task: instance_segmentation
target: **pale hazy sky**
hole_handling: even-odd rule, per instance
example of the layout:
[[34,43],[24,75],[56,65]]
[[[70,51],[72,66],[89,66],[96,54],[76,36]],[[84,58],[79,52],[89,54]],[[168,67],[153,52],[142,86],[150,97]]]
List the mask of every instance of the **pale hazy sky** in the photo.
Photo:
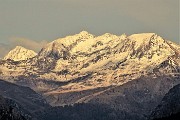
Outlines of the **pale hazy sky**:
[[46,43],[55,39],[66,36],[66,35],[79,33],[80,31],[85,30],[95,35],[99,35],[103,34],[107,32],[118,35],[125,33],[128,35],[135,33],[150,32],[156,33],[166,39],[168,39],[177,43],[179,42],[179,15],[179,0],[0,0],[0,57],[2,57],[8,50],[17,45],[21,45],[27,48],[37,51]]

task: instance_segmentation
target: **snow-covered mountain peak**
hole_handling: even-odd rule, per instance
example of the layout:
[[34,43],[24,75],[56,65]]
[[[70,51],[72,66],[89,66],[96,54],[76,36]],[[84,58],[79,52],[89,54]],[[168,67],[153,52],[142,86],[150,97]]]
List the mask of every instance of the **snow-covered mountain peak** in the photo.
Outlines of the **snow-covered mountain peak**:
[[94,37],[95,36],[91,34],[86,31],[82,31],[78,34],[75,35],[81,37],[85,39],[89,39]]
[[83,31],[78,34],[67,36],[63,38],[58,38],[60,39],[55,40],[52,42],[48,44],[40,51],[39,55],[42,56],[56,56],[58,58],[62,58],[60,57],[64,58],[61,56],[64,56],[65,51],[66,53],[69,52],[70,48],[71,49],[79,43],[87,40],[90,41],[92,39],[94,39],[94,35],[91,34],[86,31]]
[[15,49],[27,49],[21,46],[16,46]]
[[101,36],[106,37],[114,36],[114,35],[110,33],[106,33]]
[[121,39],[126,39],[127,37],[127,35],[125,33],[119,36]]
[[[83,31],[78,34],[67,36],[64,38],[60,38],[48,44],[40,51],[39,55],[43,57],[44,56],[56,56],[57,59],[67,57],[67,54],[70,58],[74,55],[78,55],[76,54],[81,52],[86,53],[92,53],[96,51],[99,51],[103,49],[112,48],[117,50],[115,51],[127,52],[132,54],[130,55],[137,54],[141,54],[141,55],[145,54],[148,55],[148,56],[158,52],[155,51],[159,51],[158,56],[160,53],[164,54],[168,53],[168,55],[172,53],[172,51],[171,47],[167,44],[165,40],[156,34],[154,33],[145,33],[135,34],[128,36],[125,34],[120,35],[122,36],[118,36],[108,33],[106,33],[100,36],[95,37],[91,34],[86,31]],[[115,48],[112,47],[117,47]]]
[[165,45],[168,49],[169,47],[169,46],[163,38],[154,33],[143,33],[139,34],[134,34],[127,37],[128,40],[128,44],[132,46],[133,46],[133,47],[135,50],[145,48],[146,50],[149,49],[153,48],[154,49],[158,49],[165,48]]
[[139,38],[143,39],[144,38],[148,38],[156,34],[154,33],[140,33],[136,34],[133,34],[128,37],[130,38],[139,39]]
[[15,61],[26,60],[33,57],[37,55],[38,54],[33,51],[34,50],[29,50],[21,46],[17,46],[7,54],[4,58],[5,60],[10,59]]
[[78,42],[83,41],[87,39],[93,39],[94,37],[95,36],[91,34],[86,31],[83,31],[78,34],[67,36],[63,38],[60,38],[52,42],[56,43],[60,43],[66,46],[68,46],[74,43],[80,41]]
[[[124,34],[120,36],[112,35],[114,34],[107,33],[103,35],[95,37],[87,32],[83,31],[78,34],[73,35],[58,39],[51,42],[44,47],[35,58],[28,61],[20,62],[20,65],[14,66],[19,69],[19,73],[13,73],[17,76],[20,75],[24,75],[24,72],[27,72],[26,76],[31,77],[32,73],[38,79],[52,80],[63,81],[73,81],[68,83],[62,88],[60,87],[58,92],[69,92],[74,91],[91,89],[99,87],[105,87],[113,85],[120,85],[137,78],[143,75],[147,75],[156,71],[160,68],[162,74],[168,74],[172,71],[177,69],[180,65],[179,56],[179,46],[171,42],[166,40],[154,33],[147,33],[135,34],[128,36]],[[10,70],[6,64],[3,64],[2,67],[5,75],[10,75],[12,74]],[[18,54],[20,52],[13,52],[5,58],[8,59],[8,58],[15,59],[11,56]],[[17,47],[15,51],[17,51],[22,47]],[[82,78],[87,76],[91,76],[86,79]],[[28,68],[30,71],[23,71]],[[72,80],[79,80],[75,82]],[[11,67],[11,63],[9,63]]]
[[129,36],[128,35],[128,39],[138,42],[140,44],[143,42],[147,42],[145,41],[149,42],[149,41],[152,37],[156,35],[155,33],[141,33],[139,34],[133,34]]
[[90,34],[86,31],[82,31],[78,34],[83,35],[87,35]]
[[109,33],[106,33],[102,35],[97,37],[97,38],[101,38],[105,39],[110,38],[115,38],[119,36]]

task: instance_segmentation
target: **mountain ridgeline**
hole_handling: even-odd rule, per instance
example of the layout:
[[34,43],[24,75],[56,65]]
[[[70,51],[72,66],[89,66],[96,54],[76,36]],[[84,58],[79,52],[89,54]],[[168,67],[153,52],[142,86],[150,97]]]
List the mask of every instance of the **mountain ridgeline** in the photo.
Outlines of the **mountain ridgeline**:
[[[170,41],[165,39],[154,33],[147,33],[135,34],[128,36],[124,34],[119,36],[108,33],[100,36],[95,36],[85,31],[83,31],[78,34],[60,38],[51,42],[46,45],[37,53],[19,46],[8,53],[0,62],[0,78],[10,84],[15,84],[18,86],[24,86],[37,92],[36,94],[30,94],[30,98],[37,98],[35,103],[31,103],[32,100],[23,95],[25,100],[12,96],[11,96],[5,92],[0,92],[2,95],[17,101],[17,102],[22,101],[21,106],[26,109],[28,109],[28,114],[33,115],[38,112],[40,113],[33,118],[45,120],[51,118],[54,120],[58,119],[69,120],[73,118],[78,120],[82,119],[87,120],[147,120],[153,116],[159,116],[154,112],[158,110],[158,106],[168,91],[176,85],[180,84],[180,46]],[[16,93],[18,96],[23,94],[15,87],[11,93]],[[1,82],[0,87],[4,91],[6,91],[5,83]],[[28,90],[24,90],[24,92],[29,94]],[[32,107],[26,107],[30,103]],[[39,109],[36,112],[36,105]],[[48,104],[52,106],[51,108]]]

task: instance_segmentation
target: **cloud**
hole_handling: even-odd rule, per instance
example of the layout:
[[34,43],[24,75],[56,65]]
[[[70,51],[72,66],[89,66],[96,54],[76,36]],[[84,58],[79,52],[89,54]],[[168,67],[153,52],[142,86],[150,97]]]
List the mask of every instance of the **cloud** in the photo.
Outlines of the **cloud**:
[[4,55],[6,55],[9,51],[10,49],[8,45],[1,43],[0,44],[0,58],[4,57]]
[[16,37],[12,37],[11,39],[10,37],[8,44],[0,43],[0,58],[3,58],[9,51],[17,46],[21,46],[26,48],[29,49],[30,49],[36,52],[40,52],[39,51],[42,47],[48,43],[46,40],[38,41],[28,39],[24,38]]
[[48,42],[44,40],[40,41],[36,41],[24,38],[17,37],[13,37],[9,39],[11,40],[10,41],[11,45],[16,46],[20,46],[24,47],[28,49],[35,50],[33,51],[38,52],[42,47],[48,43]]

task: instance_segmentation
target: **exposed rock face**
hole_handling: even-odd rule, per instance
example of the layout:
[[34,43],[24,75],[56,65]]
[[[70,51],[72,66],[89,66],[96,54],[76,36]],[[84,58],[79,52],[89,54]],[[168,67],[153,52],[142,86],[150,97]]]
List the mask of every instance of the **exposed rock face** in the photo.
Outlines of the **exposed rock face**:
[[7,54],[4,58],[5,60],[10,59],[16,61],[26,60],[33,57],[37,55],[38,54],[34,52],[34,51],[26,49],[26,48],[19,46],[17,46]]

